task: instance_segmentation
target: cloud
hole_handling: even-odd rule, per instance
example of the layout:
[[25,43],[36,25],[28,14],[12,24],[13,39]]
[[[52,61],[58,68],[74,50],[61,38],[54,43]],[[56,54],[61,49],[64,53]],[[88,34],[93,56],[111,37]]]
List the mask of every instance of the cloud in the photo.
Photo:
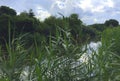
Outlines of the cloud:
[[103,0],[103,5],[106,6],[113,8],[114,7],[114,3],[113,0],[108,0],[104,2]]
[[91,10],[93,13],[98,12],[105,12],[104,7],[105,6],[99,5],[101,6],[97,6],[96,8],[91,9]]
[[37,17],[41,19],[42,20],[46,19],[45,18],[50,16],[51,15],[58,16],[58,12],[63,14],[64,16],[68,16],[73,13],[75,13],[79,14],[80,19],[85,23],[88,24],[98,23],[102,23],[106,20],[114,18],[118,20],[119,22],[120,20],[120,15],[119,17],[120,11],[119,5],[120,1],[120,0],[10,0],[8,1],[4,0],[0,0],[0,5],[5,5],[9,6],[13,8],[18,12],[20,12],[26,10],[28,11],[29,9],[33,9],[34,13],[35,11],[36,17]]
[[41,6],[37,6],[36,9],[36,17],[42,21],[46,18],[52,15],[46,10],[42,7]]
[[[54,1],[52,5],[51,6],[51,14],[57,14],[57,12],[59,12],[66,16],[67,16],[73,13],[76,13],[80,15],[80,19],[82,19],[85,23],[90,24],[95,23],[99,23],[99,22],[101,23],[105,21],[105,20],[110,18],[114,18],[113,16],[109,16],[112,14],[113,15],[112,11],[115,10],[116,6],[115,8],[115,1],[111,0],[98,0],[100,1],[96,0],[51,0]],[[116,12],[119,13],[119,12],[120,11]],[[108,12],[109,11],[111,12]]]
[[78,4],[77,2],[77,6],[83,10],[84,11],[89,11],[94,13],[95,12],[104,12],[105,11],[105,7],[109,8],[113,8],[114,6],[114,2],[111,0],[98,0],[100,1],[92,0],[80,0]]
[[[77,6],[83,10],[84,11],[80,13],[83,13],[82,19],[85,23],[89,24],[96,23],[104,23],[105,21],[105,20],[114,18],[120,20],[114,16],[119,16],[116,14],[116,7],[117,9],[116,2],[117,1],[119,0],[114,1],[112,0],[98,0],[100,1],[94,0],[80,0],[78,4],[77,2]],[[120,11],[117,12],[118,14],[119,12]]]
[[74,9],[74,5],[73,7],[74,1],[75,0],[54,0],[53,4],[51,6],[51,10],[50,8],[51,12],[52,13],[57,15],[58,11],[59,12],[65,15],[66,16],[68,16]]
[[90,0],[80,0],[82,1],[78,1],[80,2],[76,5],[84,11],[91,10],[93,8],[92,1]]
[[59,9],[64,9],[66,6],[65,2],[58,0],[54,2],[51,7],[52,9],[57,6]]

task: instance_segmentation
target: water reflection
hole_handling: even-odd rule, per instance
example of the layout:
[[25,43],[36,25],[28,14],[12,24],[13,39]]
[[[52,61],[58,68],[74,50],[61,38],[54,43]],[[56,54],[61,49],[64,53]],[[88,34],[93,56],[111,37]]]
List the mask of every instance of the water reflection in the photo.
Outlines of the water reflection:
[[84,54],[83,53],[79,60],[81,62],[87,63],[89,58],[93,52],[97,52],[99,47],[101,46],[101,42],[100,41],[98,42],[91,42],[87,45],[83,47],[83,50],[86,50]]
[[100,41],[98,42],[89,42],[91,43],[87,45],[87,47],[88,53],[92,53],[92,51],[96,51],[96,53],[98,49],[101,45],[101,42]]

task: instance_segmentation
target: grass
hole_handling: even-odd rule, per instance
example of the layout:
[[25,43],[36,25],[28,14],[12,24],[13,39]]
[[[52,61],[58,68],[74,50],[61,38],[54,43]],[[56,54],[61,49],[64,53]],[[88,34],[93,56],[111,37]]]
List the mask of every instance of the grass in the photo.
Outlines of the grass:
[[[52,37],[51,35],[49,38],[49,42],[47,45],[45,42],[41,42],[42,47],[36,43],[37,39],[34,39],[34,44],[30,46],[32,47],[26,48],[25,45],[26,43],[24,37],[27,37],[28,33],[27,35],[23,35],[16,38],[11,39],[10,38],[8,43],[6,43],[6,51],[4,52],[2,48],[2,46],[0,46],[0,81],[119,81],[120,79],[120,58],[119,54],[115,52],[116,51],[111,49],[115,49],[114,44],[107,39],[110,37],[112,37],[117,41],[119,40],[118,36],[119,32],[118,29],[109,30],[107,30],[103,33],[101,42],[102,44],[98,49],[98,51],[94,51],[92,50],[91,54],[87,56],[87,61],[83,62],[82,63],[79,59],[87,52],[87,48],[83,50],[83,46],[75,44],[72,43],[73,39],[69,31],[65,31],[62,29],[58,28],[56,34],[56,36]],[[114,30],[114,32],[118,32],[117,33],[114,37],[113,31]],[[115,42],[114,43],[117,43],[117,46],[118,46],[119,42]],[[117,51],[118,49],[119,47],[115,47]],[[45,41],[47,40],[42,40]],[[4,56],[6,55],[7,57]]]

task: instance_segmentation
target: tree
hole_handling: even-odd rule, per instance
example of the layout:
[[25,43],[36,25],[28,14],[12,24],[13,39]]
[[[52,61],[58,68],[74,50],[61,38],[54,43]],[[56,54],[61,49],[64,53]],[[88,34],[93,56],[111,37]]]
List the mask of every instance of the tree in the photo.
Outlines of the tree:
[[45,31],[44,32],[49,35],[51,34],[54,35],[56,30],[56,25],[57,27],[56,22],[57,21],[56,17],[52,16],[50,16],[50,17],[45,19],[44,24],[45,25],[44,28]]
[[79,18],[78,14],[74,14],[76,13],[72,14],[69,16],[69,27],[71,31],[72,36],[76,39],[75,40],[79,41],[82,29],[82,25],[83,25],[81,20]]
[[79,16],[77,16],[79,15],[74,13],[70,15],[71,20],[72,19],[76,19],[77,20]]
[[105,21],[104,25],[105,24],[107,26],[111,27],[115,27],[119,25],[119,22],[118,21],[114,19],[112,19]]
[[34,20],[35,19],[31,18],[27,17],[29,18],[25,17],[26,18],[20,16],[16,17],[15,22],[16,28],[15,28],[17,32],[17,33],[21,33],[21,32],[26,33],[30,32],[28,33],[33,33],[35,30],[34,24]]
[[27,11],[22,11],[24,12],[21,12],[19,16],[23,17],[26,18],[24,17],[29,17],[29,13],[28,15]]
[[17,14],[15,10],[10,8],[6,6],[1,6],[0,9],[0,15],[5,14],[9,15],[14,16]]
[[99,32],[101,32],[105,30],[105,25],[103,24],[93,24],[88,26],[98,31]]
[[34,17],[34,13],[32,9],[30,9],[28,14],[30,18],[31,17]]
[[37,20],[34,16],[33,18],[34,12],[33,14],[32,10],[31,8],[29,12],[24,11],[19,14],[21,15],[19,15],[14,18],[16,27],[16,30],[19,34],[21,32],[32,33],[36,31],[36,27],[40,26],[39,25],[39,20]]
[[4,14],[0,16],[0,41],[3,45],[5,42],[6,41],[8,41],[8,37],[10,34],[11,36],[13,32],[10,33],[8,32],[13,31],[13,21],[11,16],[6,14]]

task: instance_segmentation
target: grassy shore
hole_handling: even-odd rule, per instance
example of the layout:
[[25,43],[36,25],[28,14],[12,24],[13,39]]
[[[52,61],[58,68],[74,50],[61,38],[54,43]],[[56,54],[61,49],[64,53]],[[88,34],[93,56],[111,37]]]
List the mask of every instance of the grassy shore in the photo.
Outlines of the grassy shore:
[[[119,47],[118,44],[120,45],[119,41],[118,43],[120,37],[118,37],[120,34],[118,30],[120,30],[120,28],[112,29],[104,31],[102,37],[101,41],[102,45],[98,47],[98,51],[92,50],[91,48],[91,54],[86,54],[87,52],[87,46],[86,48],[87,43],[83,45],[73,44],[72,41],[73,40],[69,32],[65,31],[64,32],[60,28],[54,37],[50,36],[49,38],[49,42],[47,45],[44,39],[43,41],[45,42],[41,42],[41,46],[37,44],[36,39],[34,39],[34,44],[29,47],[26,48],[26,40],[24,40],[24,37],[27,37],[28,34],[19,36],[18,38],[14,38],[11,42],[9,38],[9,41],[10,42],[6,43],[6,51],[3,51],[2,46],[1,45],[0,54],[0,81],[119,81],[120,79],[120,56],[118,55],[119,51],[116,53]],[[114,38],[114,40],[112,41],[108,40],[110,37],[110,39]],[[84,59],[86,61],[80,61],[80,59]],[[116,36],[112,34],[116,32]],[[83,47],[84,45],[85,49],[83,51]],[[84,56],[88,56],[86,57],[82,57]]]

